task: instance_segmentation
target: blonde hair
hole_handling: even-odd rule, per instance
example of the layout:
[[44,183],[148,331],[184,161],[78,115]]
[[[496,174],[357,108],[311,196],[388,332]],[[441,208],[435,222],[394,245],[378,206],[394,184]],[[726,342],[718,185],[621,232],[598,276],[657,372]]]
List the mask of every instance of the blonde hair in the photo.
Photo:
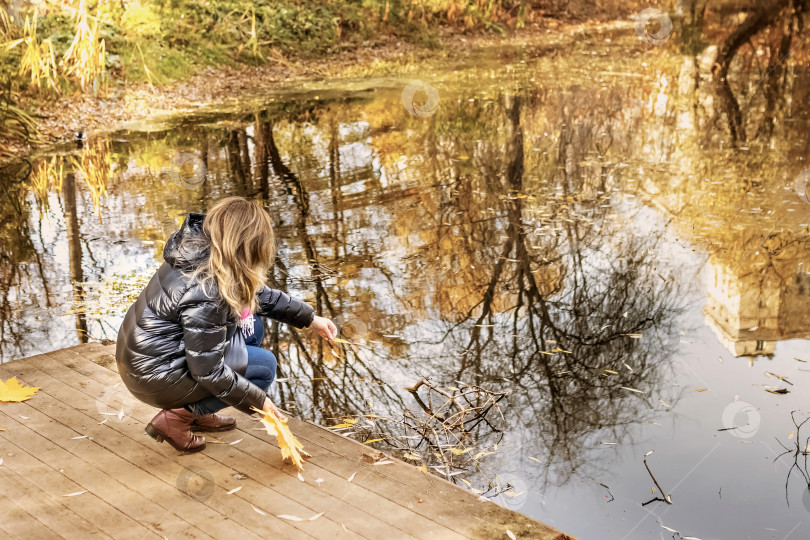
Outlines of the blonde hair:
[[241,197],[229,197],[220,201],[207,213],[203,222],[203,230],[209,242],[210,255],[191,275],[203,283],[204,290],[209,290],[211,281],[215,279],[220,296],[229,307],[233,316],[239,321],[243,309],[248,308],[251,314],[258,311],[256,294],[266,283],[268,271],[272,267],[275,256],[275,238],[271,219],[267,212],[254,202]]

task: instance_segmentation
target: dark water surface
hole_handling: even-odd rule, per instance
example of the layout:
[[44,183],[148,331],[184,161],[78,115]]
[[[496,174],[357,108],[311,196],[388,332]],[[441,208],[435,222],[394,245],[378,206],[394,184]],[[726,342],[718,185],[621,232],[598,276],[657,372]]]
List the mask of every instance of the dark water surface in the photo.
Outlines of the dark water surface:
[[[271,394],[283,407],[354,437],[423,465],[461,485],[584,539],[681,538],[665,527],[702,539],[798,539],[810,537],[810,493],[802,474],[810,425],[795,427],[810,415],[807,393],[810,383],[810,203],[796,184],[810,157],[807,74],[795,67],[775,82],[754,65],[733,65],[729,79],[741,111],[742,127],[733,135],[725,102],[711,81],[712,47],[695,54],[675,37],[657,48],[638,40],[631,27],[557,43],[476,51],[453,66],[417,70],[414,76],[431,86],[402,101],[405,78],[311,82],[240,100],[221,110],[146,123],[86,142],[83,148],[61,147],[3,171],[0,304],[3,362],[91,340],[114,339],[124,312],[159,264],[163,243],[188,211],[204,211],[223,196],[240,195],[264,201],[277,226],[280,261],[273,274],[274,286],[288,290],[340,324],[347,343],[331,349],[312,337],[268,322],[267,346],[277,351],[281,372]],[[426,376],[439,390],[405,391]],[[674,503],[648,500],[662,496],[643,464]],[[184,152],[201,160],[179,168]],[[440,392],[462,396],[454,407]]]

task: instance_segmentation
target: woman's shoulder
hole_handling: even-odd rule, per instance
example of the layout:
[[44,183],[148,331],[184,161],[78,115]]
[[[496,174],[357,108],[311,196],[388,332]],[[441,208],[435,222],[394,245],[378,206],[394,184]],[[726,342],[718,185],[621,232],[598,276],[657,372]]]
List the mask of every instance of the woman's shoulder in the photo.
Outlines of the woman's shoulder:
[[215,280],[202,280],[190,273],[182,270],[167,263],[163,263],[156,273],[156,277],[162,292],[171,299],[173,304],[179,307],[183,305],[205,303],[215,303],[219,301],[219,294]]

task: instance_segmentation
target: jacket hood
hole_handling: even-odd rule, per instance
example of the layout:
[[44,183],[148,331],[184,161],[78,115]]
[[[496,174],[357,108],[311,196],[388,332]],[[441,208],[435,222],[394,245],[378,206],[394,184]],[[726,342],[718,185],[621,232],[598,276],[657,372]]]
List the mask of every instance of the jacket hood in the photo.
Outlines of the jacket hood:
[[209,248],[208,239],[203,231],[204,214],[190,213],[185,219],[179,230],[171,235],[164,248],[163,255],[165,262],[175,268],[185,271],[192,270],[209,257]]

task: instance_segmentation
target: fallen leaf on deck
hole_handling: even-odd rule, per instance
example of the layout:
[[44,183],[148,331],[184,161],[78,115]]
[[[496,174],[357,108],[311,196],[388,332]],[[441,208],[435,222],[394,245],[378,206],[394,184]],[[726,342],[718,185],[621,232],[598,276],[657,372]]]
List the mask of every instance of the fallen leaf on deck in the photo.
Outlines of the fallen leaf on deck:
[[384,465],[394,463],[394,461],[390,460],[386,460],[384,461],[375,462],[371,465]]
[[241,438],[237,440],[230,443],[228,444],[231,445],[235,445],[242,441],[243,439]]
[[252,506],[254,511],[260,514],[261,515],[267,516],[268,514],[262,510],[256,507],[257,506]]
[[233,489],[227,492],[228,495],[231,495],[237,492],[243,488],[243,486],[239,486],[239,487]]
[[108,420],[109,419],[105,419],[97,424],[101,425],[104,424],[108,421]]
[[321,512],[321,513],[316,514],[309,518],[308,519],[309,521],[313,521],[324,515],[325,512]]
[[0,379],[0,401],[11,402],[21,402],[28,399],[40,389],[40,387],[30,387],[24,386],[14,377],[13,377],[4,382]]
[[303,521],[303,519],[299,517],[291,515],[279,515],[276,517],[280,518],[293,521]]
[[80,491],[67,494],[63,495],[65,497],[71,497],[87,493],[87,490],[83,490],[85,491]]
[[18,415],[20,416],[20,418],[28,420],[26,419],[30,419],[30,417],[22,415]]
[[317,478],[315,482],[319,485],[324,481],[322,478]]
[[354,472],[347,480],[348,482],[352,482],[355,477],[355,475],[358,473]]
[[302,482],[305,482],[305,480],[302,474],[299,471],[298,475],[298,479]]
[[122,411],[121,409],[117,415],[119,421],[123,419],[124,415],[125,414],[123,408]]
[[87,438],[87,435],[83,435],[81,436],[73,437],[70,439],[74,439],[72,440]]
[[3,459],[1,458],[0,458],[0,465],[1,467],[3,463]]
[[283,459],[289,458],[296,465],[299,470],[303,470],[303,459],[298,450],[304,447],[294,436],[287,425],[287,419],[281,420],[273,414],[267,414],[256,408],[251,409],[262,414],[261,422],[268,428],[268,433],[276,435]]

